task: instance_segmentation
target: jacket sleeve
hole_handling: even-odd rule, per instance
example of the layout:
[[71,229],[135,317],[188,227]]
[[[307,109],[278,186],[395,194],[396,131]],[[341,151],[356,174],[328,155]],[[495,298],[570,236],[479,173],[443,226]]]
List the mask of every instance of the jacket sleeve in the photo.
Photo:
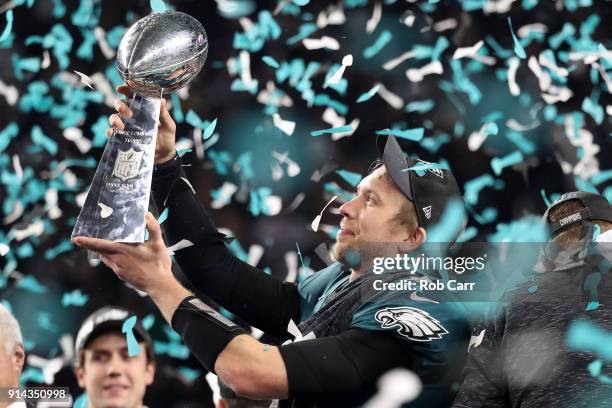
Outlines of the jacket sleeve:
[[226,244],[227,238],[219,232],[209,213],[198,200],[195,191],[187,179],[179,157],[156,167],[153,175],[152,190],[153,199],[159,211],[168,210],[168,216],[162,225],[167,246],[172,246],[182,242],[188,246],[175,251],[174,257],[192,290],[199,295],[204,295],[259,329],[280,339],[288,339],[287,326],[291,318],[298,324],[300,313],[300,295],[295,284],[283,282],[240,260],[229,250]]

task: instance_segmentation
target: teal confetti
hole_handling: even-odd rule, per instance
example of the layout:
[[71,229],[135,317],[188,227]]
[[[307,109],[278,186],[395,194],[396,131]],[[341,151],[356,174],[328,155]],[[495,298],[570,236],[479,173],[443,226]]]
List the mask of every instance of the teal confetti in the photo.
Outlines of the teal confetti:
[[592,311],[597,309],[598,307],[599,309],[600,303],[597,301],[590,301],[587,305],[586,309],[584,310],[588,311]]
[[311,132],[311,136],[315,136],[313,137],[319,136],[325,134],[332,134],[336,133],[349,132],[353,130],[351,126],[350,125],[346,125],[344,126],[343,126],[331,128],[321,130],[313,131]]
[[298,28],[298,34],[287,39],[286,44],[289,45],[293,45],[301,41],[317,31],[319,27],[312,23],[305,23]]
[[310,3],[310,0],[292,0],[292,2],[296,5],[301,7],[306,5]]
[[393,36],[388,30],[384,30],[380,35],[376,41],[371,46],[366,48],[363,53],[364,58],[369,59],[373,58],[377,54],[392,40]]
[[480,191],[486,187],[491,187],[495,185],[495,180],[490,174],[484,174],[465,183],[464,187],[465,195],[465,200],[468,205],[473,205],[477,204]]
[[405,106],[404,111],[407,112],[412,112],[425,113],[429,111],[433,108],[435,104],[433,100],[431,99],[426,99],[428,100],[410,102]]
[[128,356],[132,357],[136,356],[140,354],[141,350],[140,346],[133,332],[133,329],[137,321],[137,316],[132,316],[125,320],[123,324],[121,329],[122,333],[126,334],[126,339],[128,347]]
[[180,343],[172,342],[167,343],[156,341],[154,341],[154,350],[156,355],[165,354],[169,355],[171,357],[179,359],[187,359],[190,353],[188,348]]
[[420,162],[415,165],[405,169],[402,169],[403,172],[411,171],[415,171],[420,178],[425,175],[427,170],[444,169],[448,170],[448,166],[446,164],[432,163],[426,163]]
[[427,238],[428,242],[452,242],[459,234],[464,226],[464,221],[466,217],[464,204],[459,200],[452,199],[448,202],[438,223],[428,229]]
[[194,381],[199,377],[202,375],[201,371],[197,369],[193,369],[186,367],[179,367],[178,372],[183,378],[189,382],[193,382]]
[[15,122],[11,122],[7,127],[0,131],[0,154],[8,147],[11,142],[19,133],[19,126]]
[[214,132],[217,122],[217,118],[215,118],[204,130],[203,135],[203,139],[206,140],[211,137]]
[[378,135],[391,135],[416,142],[421,141],[424,135],[424,128],[415,128],[413,129],[408,129],[404,130],[396,129],[389,129],[379,130],[375,132]]
[[31,293],[38,294],[47,293],[47,288],[38,282],[34,276],[28,275],[19,280],[16,287],[22,289]]
[[155,315],[151,314],[149,314],[142,319],[142,325],[144,329],[148,331],[149,330],[152,328],[155,322]]
[[23,387],[27,383],[33,382],[35,383],[44,384],[45,380],[43,373],[39,368],[35,367],[28,367],[23,370],[20,376],[20,383]]
[[526,54],[524,49],[522,45],[520,43],[513,30],[511,20],[509,16],[508,18],[508,22],[509,26],[512,36],[514,44],[514,52],[519,58],[524,59],[526,58]]
[[280,68],[280,65],[273,57],[266,55],[262,57],[262,61],[268,65],[276,69]]
[[73,306],[82,306],[86,304],[89,299],[89,297],[81,292],[79,289],[77,289],[70,292],[65,292],[62,297],[62,304],[64,307]]
[[162,13],[168,10],[167,6],[166,5],[163,0],[150,0],[150,4],[151,10],[155,13]]
[[344,170],[336,170],[336,173],[339,175],[347,182],[352,186],[355,187],[358,185],[362,178],[361,174]]
[[37,314],[37,318],[36,318],[38,326],[44,330],[45,330],[49,331],[53,333],[57,333],[58,329],[56,325],[51,322],[51,315],[46,312],[42,312]]
[[45,260],[50,260],[54,259],[59,255],[70,251],[74,248],[74,244],[72,244],[72,242],[65,240],[67,241],[63,241],[55,247],[54,248],[50,248],[46,250],[44,256]]
[[169,212],[169,208],[165,208],[160,215],[157,221],[160,225],[165,221],[167,220]]
[[612,334],[608,333],[598,326],[585,319],[579,319],[572,322],[569,327],[566,336],[566,342],[570,348],[577,350],[584,351],[593,352],[605,361],[612,361]]
[[530,140],[524,137],[522,133],[511,130],[508,130],[507,135],[507,139],[514,143],[521,151],[528,155],[535,153],[536,148],[535,144]]
[[84,393],[80,395],[74,403],[73,408],[87,408],[89,405],[88,398],[86,393]]
[[39,145],[43,147],[46,151],[52,155],[57,155],[58,147],[56,142],[44,134],[41,128],[36,124],[32,129],[31,134],[32,140],[35,145]]
[[523,154],[519,151],[515,151],[501,158],[497,157],[493,158],[491,162],[491,166],[495,174],[499,176],[504,168],[523,162]]
[[10,9],[6,12],[6,18],[7,24],[3,31],[0,35],[0,42],[7,40],[12,30],[13,20],[14,16],[13,15],[13,11],[14,10]]
[[593,119],[597,125],[601,125],[603,123],[604,115],[604,108],[599,105],[595,104],[591,98],[585,97],[582,104],[582,110],[590,115]]
[[538,288],[538,285],[533,285],[529,287],[528,290],[529,293],[532,294],[536,292],[537,292]]
[[380,85],[376,85],[373,87],[368,91],[359,96],[357,100],[357,103],[361,103],[366,101],[372,98],[378,91],[380,87]]

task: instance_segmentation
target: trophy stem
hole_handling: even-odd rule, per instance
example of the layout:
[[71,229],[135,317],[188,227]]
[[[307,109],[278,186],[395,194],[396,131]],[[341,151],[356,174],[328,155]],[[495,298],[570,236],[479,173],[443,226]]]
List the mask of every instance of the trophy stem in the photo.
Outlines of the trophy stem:
[[150,194],[159,116],[162,97],[150,97],[134,94],[125,101],[132,113],[132,117],[122,117],[125,126],[123,130],[115,129],[112,136],[107,142],[89,191],[71,237],[84,236],[104,239],[120,242],[139,243],[144,242],[145,232],[144,216],[149,207]]

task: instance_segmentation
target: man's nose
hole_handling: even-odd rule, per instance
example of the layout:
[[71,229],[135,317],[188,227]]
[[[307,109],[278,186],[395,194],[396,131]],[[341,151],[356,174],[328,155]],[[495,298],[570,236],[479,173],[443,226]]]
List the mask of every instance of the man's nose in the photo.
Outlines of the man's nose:
[[121,375],[124,363],[123,359],[119,356],[113,356],[110,360],[108,365],[107,368],[107,375],[112,376],[117,376]]
[[357,198],[358,197],[354,197],[354,198],[342,204],[339,209],[340,213],[343,217],[348,218],[350,219],[355,218],[357,210],[356,202]]

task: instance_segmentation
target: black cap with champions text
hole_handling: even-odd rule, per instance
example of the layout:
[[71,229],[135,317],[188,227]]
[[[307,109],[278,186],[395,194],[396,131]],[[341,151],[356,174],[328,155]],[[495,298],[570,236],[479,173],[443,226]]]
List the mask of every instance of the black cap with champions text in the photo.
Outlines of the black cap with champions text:
[[[552,203],[546,211],[543,217],[543,221],[547,223],[551,231],[553,237],[572,225],[587,220],[600,220],[607,221],[612,223],[612,208],[606,198],[600,195],[592,193],[579,191],[575,191],[566,193]],[[571,200],[577,200],[581,202],[584,208],[566,216],[554,222],[550,220],[549,215],[552,210],[561,204]]]
[[[378,136],[377,145],[379,152],[382,156],[384,164],[391,178],[403,194],[414,203],[418,221],[420,226],[426,229],[438,223],[443,215],[447,205],[452,200],[457,200],[463,204],[463,198],[455,178],[450,170],[436,166],[426,167],[431,163],[415,159],[407,158],[394,136]],[[463,211],[460,232],[465,228],[467,220]],[[417,165],[424,165],[423,171],[408,170]]]

